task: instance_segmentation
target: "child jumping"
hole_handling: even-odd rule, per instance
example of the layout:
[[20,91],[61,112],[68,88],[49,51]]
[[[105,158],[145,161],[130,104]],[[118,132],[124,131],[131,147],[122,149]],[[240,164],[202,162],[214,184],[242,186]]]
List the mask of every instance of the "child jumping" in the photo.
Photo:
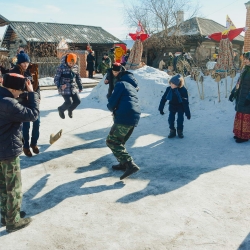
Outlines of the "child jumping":
[[158,110],[159,110],[161,115],[164,115],[164,111],[163,111],[165,104],[168,99],[169,103],[169,115],[168,120],[170,131],[168,138],[172,138],[176,136],[175,120],[175,116],[177,112],[177,133],[179,138],[183,138],[184,137],[183,132],[184,112],[188,120],[190,120],[191,116],[188,99],[188,94],[187,90],[184,86],[184,81],[183,77],[179,74],[173,77],[169,80],[170,85],[166,90],[163,96],[162,96]]

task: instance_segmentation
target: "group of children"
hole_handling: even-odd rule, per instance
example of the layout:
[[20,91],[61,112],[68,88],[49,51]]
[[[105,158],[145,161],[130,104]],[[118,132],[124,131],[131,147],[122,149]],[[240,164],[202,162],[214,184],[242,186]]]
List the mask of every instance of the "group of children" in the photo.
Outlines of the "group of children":
[[[27,226],[31,222],[31,218],[24,218],[25,212],[20,210],[22,199],[20,162],[19,155],[23,152],[28,156],[33,156],[29,148],[31,147],[34,153],[39,153],[37,142],[39,135],[39,112],[40,94],[39,85],[37,86],[29,73],[28,67],[30,62],[28,55],[23,52],[17,55],[17,65],[6,73],[4,75],[2,85],[0,89],[0,190],[1,208],[1,224],[6,227],[7,232],[12,232]],[[113,153],[119,163],[112,166],[112,169],[124,171],[120,178],[122,180],[141,169],[135,163],[125,148],[125,144],[133,132],[139,121],[141,112],[137,93],[139,89],[137,81],[132,73],[128,71],[119,63],[113,63],[106,75],[105,84],[109,84],[109,90],[107,95],[108,101],[107,107],[113,114],[114,123],[106,139],[106,143]],[[82,92],[82,85],[77,64],[77,57],[74,53],[69,53],[62,58],[61,64],[57,69],[54,80],[59,92],[64,99],[64,103],[58,107],[59,116],[65,120],[65,112],[67,109],[69,118],[73,118],[73,111],[81,102],[78,92]],[[183,123],[184,112],[188,119],[191,117],[188,105],[188,98],[187,91],[184,86],[184,81],[181,75],[176,75],[170,81],[170,87],[167,88],[161,100],[159,108],[160,113],[164,114],[163,109],[167,100],[169,100],[169,123],[170,131],[169,138],[176,136],[176,131],[174,123],[176,114],[178,115],[177,122],[177,132],[179,137],[183,139]],[[32,132],[31,144],[29,144],[29,132],[30,122],[33,122],[33,128],[36,132]]]

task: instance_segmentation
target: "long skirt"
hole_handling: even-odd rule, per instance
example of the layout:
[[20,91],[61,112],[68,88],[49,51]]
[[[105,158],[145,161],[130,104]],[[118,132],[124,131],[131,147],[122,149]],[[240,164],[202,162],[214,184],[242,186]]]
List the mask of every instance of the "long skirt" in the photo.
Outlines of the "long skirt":
[[245,139],[250,139],[250,114],[245,114],[238,112],[236,112],[234,123],[234,127],[233,132],[238,138]]

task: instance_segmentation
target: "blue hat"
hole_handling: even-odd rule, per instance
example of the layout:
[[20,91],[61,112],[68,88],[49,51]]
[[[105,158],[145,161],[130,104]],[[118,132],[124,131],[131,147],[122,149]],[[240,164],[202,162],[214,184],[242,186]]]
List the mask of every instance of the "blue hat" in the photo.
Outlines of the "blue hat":
[[173,85],[179,86],[180,84],[181,75],[179,74],[176,75],[170,79],[170,83],[175,84]]
[[22,64],[20,63],[26,62],[30,63],[30,59],[28,55],[25,53],[23,52],[25,51],[21,51],[17,56],[17,64]]

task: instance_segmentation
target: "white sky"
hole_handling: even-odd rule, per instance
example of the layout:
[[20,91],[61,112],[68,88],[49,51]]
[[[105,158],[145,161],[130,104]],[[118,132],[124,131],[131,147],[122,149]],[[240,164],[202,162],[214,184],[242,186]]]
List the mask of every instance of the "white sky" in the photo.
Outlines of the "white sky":
[[[137,1],[127,0],[122,1],[114,0],[93,0],[89,1],[75,0],[68,1],[64,0],[57,1],[53,0],[44,0],[37,3],[37,1],[25,0],[27,1],[14,0],[10,1],[6,0],[0,0],[0,15],[12,21],[17,21],[52,22],[78,24],[100,26],[104,29],[120,39],[125,39],[129,32],[133,32],[135,29],[128,28],[124,19],[124,4],[128,5],[132,2]],[[237,27],[245,27],[246,9],[244,4],[248,0],[200,0],[199,3],[201,7],[198,15],[216,21],[224,26],[226,22],[226,15],[228,15]],[[0,27],[0,37],[4,34],[6,27]],[[197,0],[191,0],[193,6],[197,6]],[[185,20],[189,17],[189,13],[185,13]]]

